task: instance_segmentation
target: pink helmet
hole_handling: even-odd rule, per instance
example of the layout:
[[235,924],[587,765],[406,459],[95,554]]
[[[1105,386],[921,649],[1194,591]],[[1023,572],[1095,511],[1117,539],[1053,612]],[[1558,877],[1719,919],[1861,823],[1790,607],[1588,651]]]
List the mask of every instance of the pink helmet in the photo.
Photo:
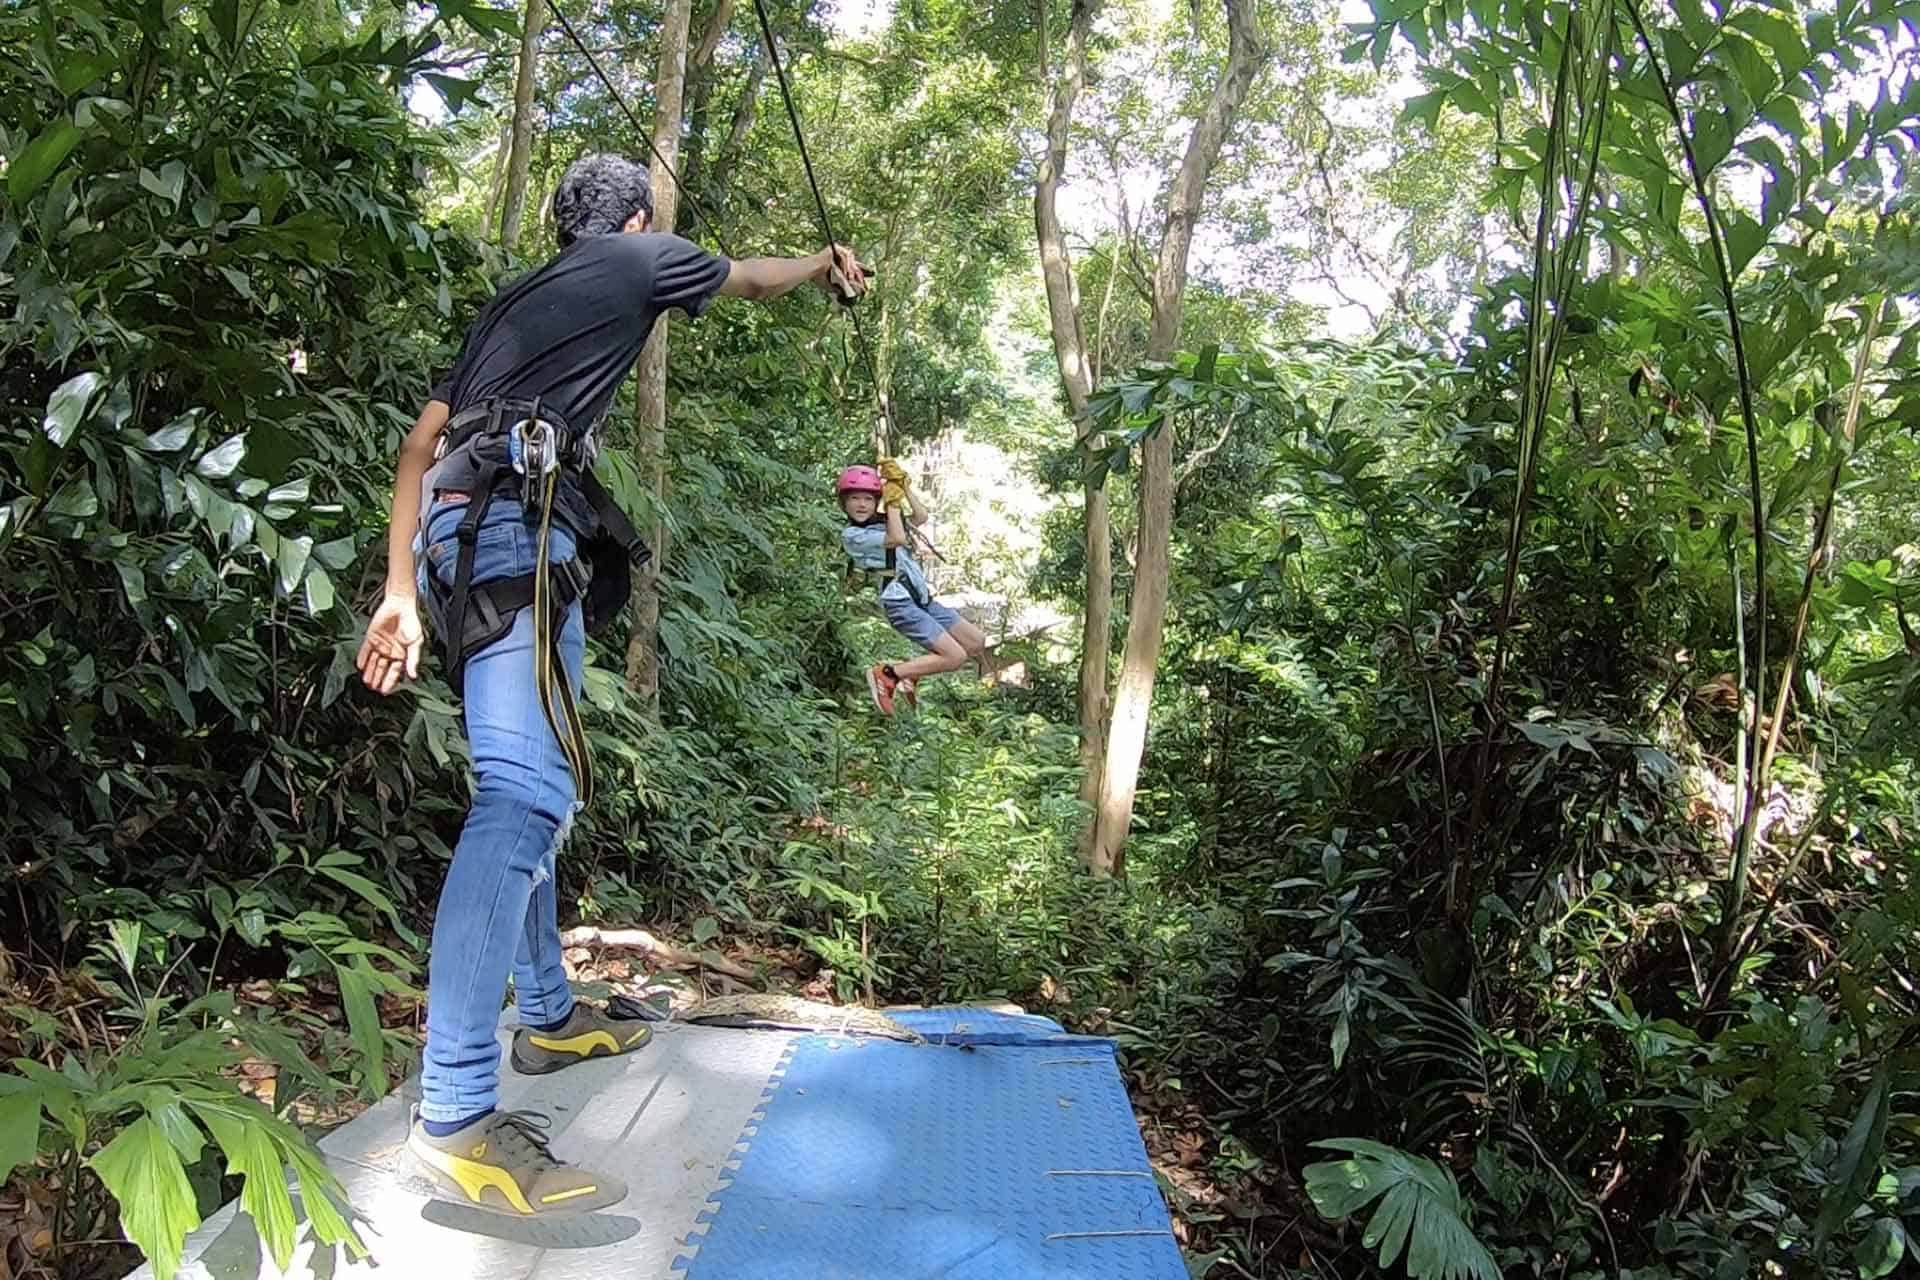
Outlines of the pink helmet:
[[837,496],[843,497],[850,493],[864,492],[877,496],[883,493],[883,483],[881,475],[874,467],[866,465],[855,465],[847,468],[840,474],[837,484]]

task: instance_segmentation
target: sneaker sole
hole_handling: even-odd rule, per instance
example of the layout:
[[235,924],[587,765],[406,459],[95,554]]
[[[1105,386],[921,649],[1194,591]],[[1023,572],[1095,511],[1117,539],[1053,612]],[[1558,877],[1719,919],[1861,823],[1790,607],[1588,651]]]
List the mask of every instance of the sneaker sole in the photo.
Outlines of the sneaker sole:
[[528,1215],[508,1205],[470,1196],[457,1180],[424,1157],[409,1143],[406,1149],[414,1165],[427,1176],[443,1202],[507,1220],[525,1222],[567,1219],[609,1208],[624,1201],[630,1190],[623,1185],[619,1196],[611,1196],[602,1190],[559,1206],[540,1209]]

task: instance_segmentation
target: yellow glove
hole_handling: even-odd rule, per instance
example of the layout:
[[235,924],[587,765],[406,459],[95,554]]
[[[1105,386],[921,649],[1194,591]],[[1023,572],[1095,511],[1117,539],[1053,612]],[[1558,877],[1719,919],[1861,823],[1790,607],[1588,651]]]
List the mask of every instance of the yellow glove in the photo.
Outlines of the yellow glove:
[[909,504],[906,486],[902,483],[889,478],[883,485],[882,499],[888,508],[906,508]]
[[884,480],[896,483],[904,487],[908,481],[907,473],[896,460],[889,458],[882,458],[877,462],[877,467]]

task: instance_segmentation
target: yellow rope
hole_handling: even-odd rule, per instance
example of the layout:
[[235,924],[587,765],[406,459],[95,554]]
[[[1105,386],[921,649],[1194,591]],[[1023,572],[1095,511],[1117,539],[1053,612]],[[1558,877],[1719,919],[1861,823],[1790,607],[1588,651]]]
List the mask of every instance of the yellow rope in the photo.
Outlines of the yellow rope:
[[[590,751],[564,664],[556,671],[557,638],[553,631],[553,613],[549,604],[550,569],[548,555],[553,503],[559,471],[552,468],[542,476],[541,506],[532,608],[534,612],[534,674],[543,712],[565,755],[576,784],[577,803],[582,808],[591,803],[595,791]],[[559,706],[556,710],[556,686]]]

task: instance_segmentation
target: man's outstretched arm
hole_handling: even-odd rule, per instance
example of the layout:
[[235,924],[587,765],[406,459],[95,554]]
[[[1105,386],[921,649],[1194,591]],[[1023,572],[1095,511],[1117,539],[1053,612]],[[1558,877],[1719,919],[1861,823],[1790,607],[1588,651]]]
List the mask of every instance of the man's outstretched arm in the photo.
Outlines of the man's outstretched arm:
[[763,257],[731,261],[728,278],[717,291],[722,295],[758,300],[768,300],[782,296],[803,284],[811,282],[856,296],[865,290],[865,273],[852,251],[844,246],[797,258]]

